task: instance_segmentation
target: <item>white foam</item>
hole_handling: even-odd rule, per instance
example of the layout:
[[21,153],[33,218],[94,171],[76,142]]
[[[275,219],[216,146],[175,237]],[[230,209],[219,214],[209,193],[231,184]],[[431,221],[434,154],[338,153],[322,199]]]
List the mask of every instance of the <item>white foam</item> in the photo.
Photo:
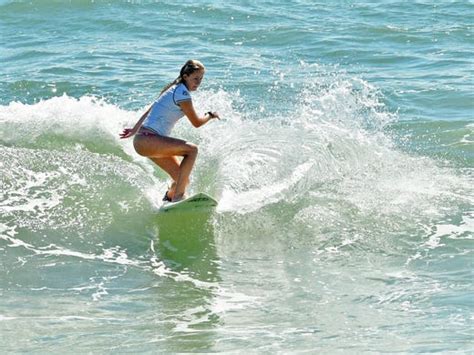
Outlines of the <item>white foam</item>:
[[273,204],[285,199],[285,195],[283,193],[289,190],[297,183],[301,180],[312,167],[312,163],[304,163],[299,166],[297,166],[290,176],[278,182],[271,185],[263,186],[247,191],[240,193],[233,192],[231,189],[224,190],[218,208],[219,213],[234,210],[240,213],[249,213],[258,209],[265,205]]
[[[238,92],[231,93],[221,90],[197,92],[194,98],[197,111],[216,110],[222,117],[197,130],[183,119],[176,128],[175,135],[199,144],[200,152],[191,180],[191,191],[198,186],[220,199],[218,212],[248,213],[281,201],[299,201],[308,198],[316,205],[321,196],[329,196],[347,202],[368,213],[423,214],[437,215],[446,201],[463,199],[469,190],[470,178],[460,177],[448,169],[438,167],[434,160],[410,155],[397,149],[383,128],[397,117],[386,110],[376,89],[365,81],[337,74],[318,77],[295,88],[298,92],[291,102],[293,113],[290,117],[281,117],[266,109],[264,119],[255,120],[254,112],[246,112],[246,103]],[[124,178],[131,184],[138,186],[154,207],[158,207],[168,182],[163,171],[155,178],[158,168],[148,160],[134,153],[131,140],[119,140],[118,135],[124,126],[131,126],[137,121],[143,110],[127,111],[97,98],[85,97],[79,99],[63,96],[29,105],[14,102],[0,108],[0,120],[7,128],[0,137],[7,145],[35,147],[41,159],[61,159],[58,167],[41,171],[30,169],[28,160],[22,157],[15,173],[26,177],[15,188],[17,194],[9,193],[2,206],[8,213],[41,211],[42,216],[61,207],[71,186],[90,187],[95,183],[80,171],[89,169],[96,140],[105,143],[108,150],[113,152],[113,162],[99,154],[93,157],[95,166],[105,161],[110,168],[119,170],[130,164]],[[66,150],[56,154],[49,146],[55,139],[41,139],[50,134],[55,134],[70,140],[74,154]],[[81,154],[88,168],[79,167],[74,159]],[[124,205],[120,208],[131,208],[130,202]],[[2,169],[12,170],[2,162]],[[316,69],[303,63],[307,70]],[[283,80],[292,75],[279,75]],[[67,183],[57,184],[66,177]],[[142,174],[139,184],[135,178]],[[32,190],[41,191],[36,196]],[[280,83],[271,90],[278,90]]]
[[429,235],[428,239],[424,245],[431,249],[434,249],[446,245],[441,241],[445,238],[452,239],[459,239],[474,240],[474,212],[470,210],[470,212],[464,215],[460,224],[458,225],[455,224],[439,223],[434,226],[426,226],[426,229],[432,231]]
[[[425,157],[413,156],[397,148],[389,135],[384,132],[384,128],[396,119],[396,115],[387,111],[377,90],[365,81],[336,75],[325,77],[321,81],[303,88],[293,102],[295,114],[288,117],[269,116],[260,121],[246,119],[246,111],[234,112],[227,107],[227,121],[215,124],[199,132],[203,144],[201,162],[208,160],[216,162],[215,184],[220,198],[218,212],[248,213],[280,201],[300,201],[309,197],[316,205],[322,196],[344,201],[367,214],[395,215],[412,218],[443,215],[447,206],[456,206],[459,201],[468,199],[471,183],[468,177],[460,176],[452,169],[439,167],[436,161]],[[223,94],[221,100],[230,99]]]

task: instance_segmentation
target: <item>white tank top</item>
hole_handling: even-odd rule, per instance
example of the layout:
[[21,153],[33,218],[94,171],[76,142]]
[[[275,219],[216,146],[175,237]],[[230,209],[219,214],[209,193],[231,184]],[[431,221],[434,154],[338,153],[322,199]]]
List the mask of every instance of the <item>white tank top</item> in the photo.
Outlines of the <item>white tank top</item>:
[[178,104],[185,101],[191,101],[192,99],[189,91],[183,83],[180,83],[170,88],[165,92],[154,102],[150,111],[142,126],[145,128],[150,129],[163,136],[169,136],[176,123],[184,114]]

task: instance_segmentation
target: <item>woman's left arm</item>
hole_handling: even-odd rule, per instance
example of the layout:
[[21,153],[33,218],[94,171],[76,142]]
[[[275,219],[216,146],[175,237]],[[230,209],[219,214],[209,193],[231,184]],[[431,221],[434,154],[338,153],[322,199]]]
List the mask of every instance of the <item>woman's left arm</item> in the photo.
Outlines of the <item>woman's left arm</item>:
[[210,112],[205,114],[204,117],[199,117],[196,112],[193,106],[193,104],[191,100],[187,101],[184,101],[179,104],[182,110],[194,127],[199,127],[205,124],[211,120],[212,119],[217,118],[215,119],[220,119],[218,113],[214,112]]

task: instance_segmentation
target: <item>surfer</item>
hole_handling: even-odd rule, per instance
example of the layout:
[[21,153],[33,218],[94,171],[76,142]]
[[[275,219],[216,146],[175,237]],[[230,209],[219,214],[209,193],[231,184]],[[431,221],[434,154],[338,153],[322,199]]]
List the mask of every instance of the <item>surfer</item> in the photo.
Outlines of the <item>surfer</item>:
[[[188,60],[181,69],[178,77],[163,88],[158,98],[140,118],[133,128],[125,128],[120,135],[121,138],[128,138],[134,136],[134,147],[137,153],[150,159],[171,176],[172,183],[162,200],[175,202],[184,198],[186,188],[189,183],[189,177],[198,153],[198,148],[195,144],[179,139],[170,136],[172,129],[178,120],[186,115],[194,127],[199,127],[214,119],[220,118],[217,112],[206,112],[203,117],[198,116],[193,106],[190,92],[197,90],[201,83],[206,70],[203,64],[196,60]],[[181,162],[178,157],[182,157]]]

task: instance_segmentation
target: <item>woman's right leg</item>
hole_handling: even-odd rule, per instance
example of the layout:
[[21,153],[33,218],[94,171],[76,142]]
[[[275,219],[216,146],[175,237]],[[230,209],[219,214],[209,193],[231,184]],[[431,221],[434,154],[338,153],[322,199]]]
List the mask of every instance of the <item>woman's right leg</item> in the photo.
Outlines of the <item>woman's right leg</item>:
[[[182,140],[169,137],[157,136],[146,136],[136,135],[134,141],[134,147],[138,154],[145,156],[153,160],[163,158],[170,158],[178,156],[183,156],[183,159],[179,165],[179,171],[177,175],[175,169],[171,168],[170,171],[165,169],[176,182],[176,187],[173,200],[178,200],[183,197],[187,183],[188,183],[190,174],[196,159],[198,151],[197,146],[191,143]],[[166,166],[170,165],[168,160]]]
[[[149,158],[169,175],[172,179],[172,184],[167,193],[167,196],[171,199],[173,199],[175,193],[177,182],[179,177],[180,169],[180,162],[176,156],[165,158]],[[189,183],[189,178],[185,183],[186,188]]]
[[178,178],[176,182],[176,187],[174,195],[171,201],[177,201],[183,198],[187,184],[189,183],[189,178],[196,159],[198,151],[197,146],[191,145],[188,153],[184,156],[182,162],[181,160]]

